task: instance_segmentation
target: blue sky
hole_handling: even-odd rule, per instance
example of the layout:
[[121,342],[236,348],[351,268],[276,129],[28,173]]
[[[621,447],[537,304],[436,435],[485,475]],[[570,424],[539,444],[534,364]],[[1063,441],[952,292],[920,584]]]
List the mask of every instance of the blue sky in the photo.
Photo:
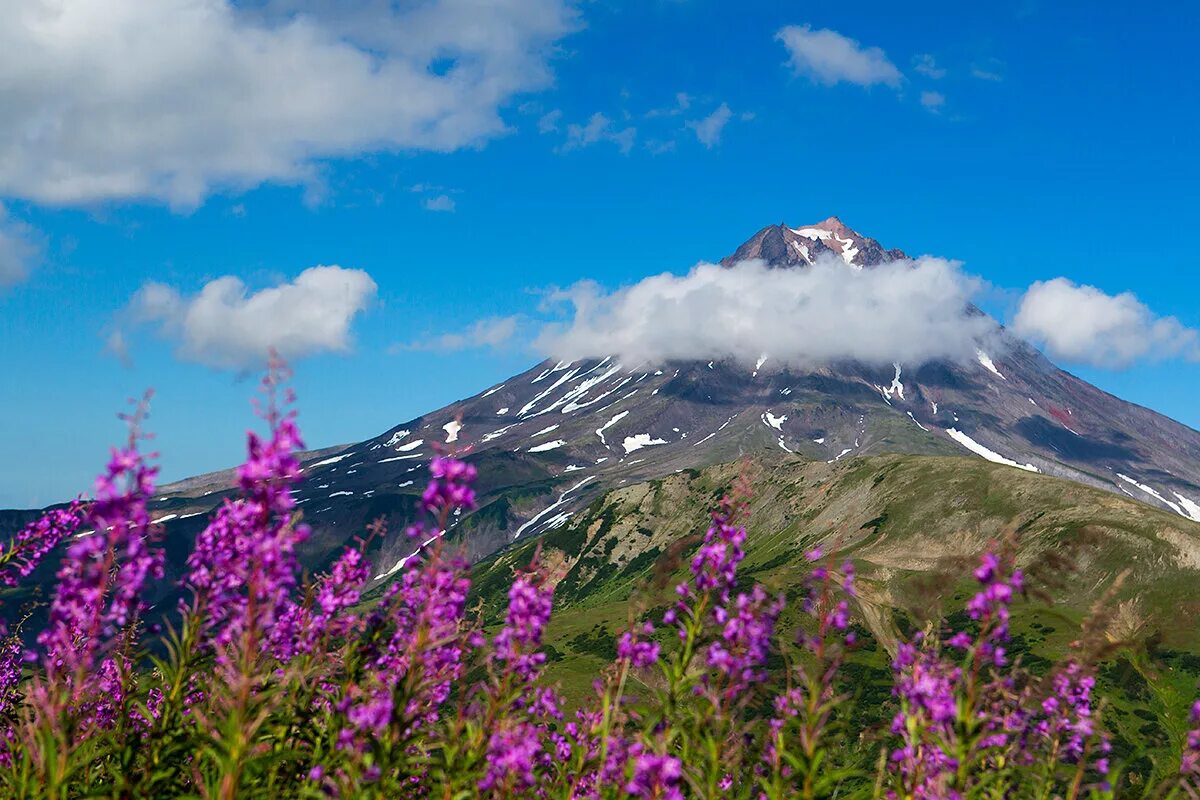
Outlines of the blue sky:
[[[545,290],[590,278],[611,289],[725,255],[766,223],[811,223],[833,214],[889,247],[955,259],[992,286],[978,300],[1001,321],[1011,322],[1029,285],[1059,277],[1100,290],[1096,303],[1132,291],[1149,346],[1127,357],[1059,341],[1060,363],[1106,390],[1200,428],[1196,247],[1200,60],[1191,41],[1198,12],[1175,3],[1143,3],[1133,16],[1110,4],[1017,1],[990,4],[853,2],[815,5],[705,0],[437,2],[363,5],[351,18],[325,0],[284,0],[234,6],[211,0],[209,28],[198,30],[182,2],[70,1],[63,19],[38,17],[42,2],[14,4],[0,39],[0,383],[0,507],[44,505],[85,489],[121,430],[115,418],[127,397],[156,388],[152,419],[166,479],[237,463],[250,416],[253,367],[227,328],[189,348],[180,315],[210,282],[232,275],[248,294],[289,283],[317,264],[357,271],[325,330],[288,330],[313,337],[293,357],[303,428],[312,447],[354,441],[495,383],[539,359],[523,333],[491,346],[410,347],[490,318],[518,317],[521,332],[536,324]],[[292,307],[286,295],[262,314],[265,331]],[[146,284],[170,288],[147,301]],[[120,331],[125,359],[110,347]]]

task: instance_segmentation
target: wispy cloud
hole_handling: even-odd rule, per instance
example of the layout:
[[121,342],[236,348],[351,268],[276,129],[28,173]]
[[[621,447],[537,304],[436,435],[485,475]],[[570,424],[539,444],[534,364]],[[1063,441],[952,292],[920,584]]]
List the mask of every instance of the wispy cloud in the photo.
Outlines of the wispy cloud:
[[559,123],[564,113],[559,109],[554,109],[542,115],[538,120],[537,126],[539,133],[545,134],[557,131],[559,128]]
[[28,277],[41,253],[41,246],[37,232],[28,224],[10,217],[4,207],[0,204],[0,289],[22,282]]
[[447,194],[440,194],[432,197],[426,198],[423,204],[426,210],[436,212],[454,212],[456,209],[456,201]]
[[1003,70],[1004,64],[999,59],[991,58],[980,62],[972,63],[970,71],[972,77],[982,80],[994,82],[1000,82],[1004,80]]
[[324,352],[347,352],[351,346],[350,324],[373,301],[378,287],[365,271],[332,266],[315,266],[302,272],[292,281],[252,292],[241,279],[233,276],[220,277],[204,285],[199,292],[188,297],[175,287],[155,282],[146,283],[134,296],[108,335],[108,348],[124,358],[130,331],[141,326],[150,326],[166,339],[176,342],[180,359],[223,369],[249,369],[264,362],[271,348],[290,360]]
[[938,66],[936,59],[932,54],[925,53],[914,57],[913,63],[914,63],[913,69],[917,72],[930,78],[936,80],[940,80],[946,76],[947,70]]
[[1035,283],[1023,294],[1012,328],[1019,334],[1043,345],[1050,356],[1073,362],[1111,368],[1121,368],[1140,360],[1162,360],[1176,358],[1200,361],[1200,331],[1185,326],[1175,317],[1159,317],[1131,292],[1110,295],[1093,286],[1080,285],[1062,277]]
[[586,124],[568,124],[566,131],[566,139],[560,149],[565,152],[604,142],[615,144],[622,154],[629,154],[636,140],[637,130],[634,126],[619,127],[605,114],[598,112],[591,116]]
[[672,117],[681,115],[689,110],[692,104],[692,99],[690,95],[684,92],[677,92],[675,98],[675,105],[652,109],[645,114],[645,118]]
[[479,348],[499,348],[511,342],[517,333],[521,318],[517,315],[501,317],[490,317],[476,321],[462,331],[443,334],[401,345],[393,346],[392,351],[416,350],[441,351],[445,352]]
[[826,29],[814,30],[808,24],[783,27],[774,37],[783,44],[789,53],[789,63],[796,75],[804,75],[821,84],[830,85],[845,82],[867,87],[877,84],[899,87],[903,79],[899,70],[888,58],[883,50],[877,47],[865,47],[858,42],[835,31]]
[[693,131],[701,144],[710,149],[719,143],[724,129],[733,116],[733,112],[726,103],[722,103],[718,108],[704,118],[686,123],[688,128]]

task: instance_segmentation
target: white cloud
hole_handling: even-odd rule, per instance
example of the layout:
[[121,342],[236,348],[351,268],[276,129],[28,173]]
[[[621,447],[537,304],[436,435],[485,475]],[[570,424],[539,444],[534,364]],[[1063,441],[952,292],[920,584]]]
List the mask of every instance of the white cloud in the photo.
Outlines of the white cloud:
[[1003,72],[1004,64],[998,59],[990,58],[978,63],[971,64],[970,74],[977,79],[995,82],[1002,82],[1004,79]]
[[517,333],[519,321],[519,316],[485,318],[477,321],[461,332],[443,334],[433,338],[409,344],[393,349],[412,350],[456,351],[467,349],[488,347],[493,348],[500,347],[510,342]]
[[914,58],[914,70],[919,73],[936,80],[946,77],[947,72],[945,69],[938,66],[936,59],[932,54],[925,53],[919,55]]
[[27,278],[41,252],[41,248],[36,231],[27,224],[9,217],[4,207],[0,204],[0,289],[21,282]]
[[690,95],[684,92],[677,92],[675,96],[675,105],[660,108],[652,109],[645,114],[646,118],[668,117],[672,117],[681,115],[689,109],[693,100]]
[[633,126],[619,129],[614,125],[612,120],[602,113],[597,112],[590,117],[586,125],[572,123],[567,126],[567,137],[561,149],[567,151],[585,147],[602,142],[610,142],[616,145],[622,154],[628,154],[636,141],[637,131]]
[[942,93],[935,91],[922,91],[920,95],[920,102],[922,106],[934,113],[939,113],[946,101],[945,97]]
[[454,212],[456,209],[456,204],[453,198],[446,194],[440,194],[426,199],[423,205],[426,210],[437,212]]
[[1200,331],[1185,326],[1173,317],[1158,317],[1131,292],[1110,295],[1095,287],[1076,284],[1062,277],[1035,283],[1024,294],[1013,322],[1014,331],[1043,345],[1051,356],[1070,361],[1104,367],[1121,368],[1141,359],[1156,360],[1181,357],[1200,361]]
[[[185,296],[175,287],[153,282],[145,284],[133,297],[120,322],[128,326],[143,324],[154,325],[164,337],[176,341],[179,358],[219,368],[245,369],[262,363],[272,348],[288,360],[324,352],[347,352],[351,345],[350,327],[354,318],[367,307],[376,295],[376,284],[366,272],[334,266],[316,266],[301,272],[294,281],[250,293],[243,280],[229,275],[207,283],[195,296]],[[109,349],[124,356],[127,337],[122,326],[109,333]]]
[[814,30],[808,25],[785,26],[774,37],[785,46],[789,53],[789,64],[797,75],[805,75],[817,82],[828,85],[844,82],[865,86],[880,84],[897,87],[902,83],[902,74],[879,47],[863,47],[860,43],[837,32],[828,29]]
[[697,121],[688,122],[687,126],[693,130],[698,140],[707,148],[711,148],[720,142],[722,132],[734,114],[726,103],[722,103],[717,109],[707,116]]
[[560,109],[555,109],[546,113],[539,118],[537,125],[538,131],[543,134],[554,132],[558,130],[560,121],[563,113]]
[[613,354],[627,362],[730,358],[751,362],[765,352],[778,362],[812,365],[850,358],[871,363],[916,363],[934,359],[971,359],[980,342],[993,336],[996,325],[986,316],[968,313],[970,298],[979,285],[954,263],[932,258],[890,263],[859,272],[830,257],[807,269],[771,269],[754,260],[729,268],[702,263],[683,276],[664,274],[647,278],[630,287],[608,292],[588,281],[551,296],[551,302],[564,302],[572,309],[570,321],[545,327],[535,344],[548,355],[568,359]]
[[545,89],[553,82],[547,62],[557,41],[579,25],[572,0],[430,0],[426,2],[283,0],[238,4],[225,0],[0,0],[0,194],[57,205],[132,198],[154,198],[188,208],[218,187],[251,187],[263,182],[313,183],[323,160],[368,152],[406,149],[448,151],[479,144],[508,130],[499,112],[518,94]]

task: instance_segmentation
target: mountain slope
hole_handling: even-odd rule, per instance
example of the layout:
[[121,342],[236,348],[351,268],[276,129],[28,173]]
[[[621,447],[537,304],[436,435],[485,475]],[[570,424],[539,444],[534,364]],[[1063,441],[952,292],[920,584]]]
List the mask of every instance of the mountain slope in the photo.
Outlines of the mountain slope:
[[[314,486],[301,494],[310,521],[319,524],[321,515],[389,492],[414,492],[433,443],[466,451],[487,476],[490,462],[504,454],[506,465],[517,464],[543,481],[541,501],[510,507],[472,545],[473,554],[557,527],[606,489],[767,450],[792,452],[819,462],[890,452],[978,457],[1120,493],[1200,522],[1200,434],[1159,414],[1122,401],[1061,370],[1028,345],[1003,333],[1000,348],[966,363],[934,362],[912,367],[842,363],[805,371],[777,368],[768,355],[753,366],[724,361],[627,366],[611,358],[542,364],[472,397],[410,421],[342,453],[340,461],[312,465]],[[800,268],[827,251],[841,257],[848,267],[869,267],[904,256],[852,231],[835,218],[795,230],[777,225],[762,230],[723,263],[733,269],[742,258],[763,258],[776,268]]]
[[[315,533],[305,552],[306,564],[321,569],[334,552],[376,516],[388,518],[393,532],[373,555],[380,578],[394,570],[413,547],[401,533],[425,479],[425,466],[436,446],[456,449],[479,466],[481,510],[457,522],[453,533],[465,532],[470,557],[480,559],[516,541],[560,527],[608,490],[761,453],[795,454],[819,464],[888,453],[942,455],[984,459],[1126,495],[1200,522],[1200,433],[1146,409],[1126,403],[1061,370],[1028,345],[1003,333],[1000,347],[965,363],[874,366],[849,362],[796,371],[765,357],[752,366],[729,361],[683,362],[652,366],[623,364],[611,357],[564,363],[546,362],[483,392],[397,426],[372,439],[308,460],[296,500]],[[758,258],[779,269],[803,269],[823,254],[834,254],[850,268],[866,269],[904,256],[830,218],[809,227],[765,227],[722,263],[732,270],[745,258]],[[153,512],[167,526],[170,545],[181,552],[225,493],[217,483],[200,492],[184,486],[155,501]]]

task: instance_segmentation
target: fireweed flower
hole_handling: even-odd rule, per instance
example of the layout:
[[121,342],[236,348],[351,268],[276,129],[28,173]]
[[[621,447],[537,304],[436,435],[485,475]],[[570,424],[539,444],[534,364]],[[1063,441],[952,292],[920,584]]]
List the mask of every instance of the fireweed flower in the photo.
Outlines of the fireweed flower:
[[1192,728],[1187,735],[1180,765],[1180,774],[1186,778],[1195,781],[1200,777],[1200,700],[1196,700],[1191,708],[1190,717]]
[[363,542],[357,546],[346,548],[328,573],[318,578],[314,587],[315,600],[313,608],[306,604],[292,603],[288,605],[271,636],[272,647],[275,655],[280,661],[287,661],[297,653],[311,654],[319,641],[325,636],[342,637],[349,635],[358,623],[358,618],[347,612],[360,601],[362,589],[370,579],[370,565],[363,556]]
[[24,654],[20,639],[14,635],[0,642],[0,767],[6,768],[12,766],[12,750],[16,742],[16,734],[9,722],[21,698],[19,687],[21,679],[21,668]]
[[[81,504],[76,500],[66,508],[51,510],[38,519],[22,528],[0,552],[0,587],[15,588],[21,580],[31,575],[49,553],[65,538],[75,533],[82,521]],[[0,636],[4,631],[4,621],[0,619]]]
[[629,660],[632,666],[636,668],[644,668],[653,665],[659,659],[660,645],[649,637],[654,633],[653,623],[647,622],[642,625],[640,634],[636,631],[625,631],[617,641],[617,650],[618,658]]
[[493,640],[493,658],[510,670],[524,683],[530,683],[535,679],[545,660],[545,653],[538,652],[544,629],[550,619],[552,608],[552,589],[540,583],[535,573],[516,578],[510,590],[508,610],[505,625]]
[[296,635],[292,595],[299,567],[295,548],[309,536],[308,526],[293,524],[290,516],[295,504],[289,490],[300,478],[300,466],[293,453],[304,446],[292,413],[282,413],[275,405],[273,392],[283,377],[274,369],[263,382],[272,402],[262,415],[270,426],[270,439],[263,440],[253,432],[248,434],[248,459],[238,470],[237,476],[242,495],[238,500],[227,500],[197,539],[195,548],[188,560],[185,583],[193,593],[197,606],[202,609],[206,632],[219,649],[269,631],[269,638],[258,645],[271,646],[283,656],[291,655]]
[[529,723],[519,723],[509,727],[504,727],[492,733],[487,745],[487,772],[478,785],[480,790],[487,791],[496,788],[513,790],[531,788],[536,784],[535,769],[542,749],[537,729]]
[[[378,636],[367,636],[371,643],[362,654],[367,666],[363,680],[351,686],[337,705],[350,724],[341,732],[340,744],[344,748],[364,749],[371,737],[381,736],[399,719],[407,733],[433,725],[439,719],[439,710],[464,672],[467,642],[463,641],[464,617],[469,589],[468,564],[460,558],[443,557],[440,538],[436,538],[430,553],[418,552],[406,560],[401,580],[390,586],[376,610],[362,623],[366,630],[383,632]],[[474,468],[452,458],[438,457],[431,465],[431,481],[423,495],[422,508],[438,515],[439,527],[453,511],[472,507],[475,496],[469,485],[475,476]],[[316,600],[321,614],[334,615],[348,606],[352,587],[367,566],[347,553],[331,573],[330,582],[319,589]],[[409,693],[398,708],[396,686],[409,685]]]
[[428,512],[435,514],[449,510],[469,510],[475,507],[475,494],[470,485],[476,477],[475,467],[462,461],[443,456],[436,456],[431,460],[430,469],[432,478],[423,493],[421,499],[422,507]]
[[48,625],[36,638],[43,651],[42,663],[49,683],[69,686],[71,699],[80,712],[93,700],[91,721],[101,728],[111,724],[113,711],[122,701],[123,682],[111,654],[136,617],[144,610],[142,593],[150,581],[161,579],[163,572],[163,551],[152,545],[155,535],[145,504],[152,494],[157,468],[149,465],[137,449],[138,429],[144,413],[144,404],[130,420],[131,434],[127,447],[114,450],[105,473],[97,479],[95,498],[86,517],[94,532],[76,539],[68,549],[57,575],[59,582],[50,606]]
[[[1008,638],[1009,606],[1015,592],[1024,588],[1021,570],[1006,571],[1000,558],[992,553],[985,553],[973,575],[982,587],[967,603],[968,616],[979,624],[980,632],[975,638],[961,631],[951,636],[946,643],[952,650],[965,650],[970,672],[945,658],[937,642],[918,634],[913,643],[901,643],[893,667],[895,677],[893,692],[902,705],[892,722],[892,732],[901,738],[901,746],[893,751],[890,762],[916,797],[935,797],[952,792],[949,787],[964,747],[974,748],[966,754],[973,759],[992,749],[1005,747],[1022,724],[1022,712],[1013,706],[1011,680],[986,672],[1006,665],[1004,644]],[[979,730],[979,737],[969,742],[958,742],[960,713],[970,714]],[[960,712],[963,697],[974,697],[975,707]]]
[[765,680],[766,674],[763,668],[769,655],[776,621],[784,606],[782,597],[770,599],[760,585],[756,585],[750,594],[739,593],[731,609],[718,605],[714,614],[717,623],[721,625],[720,637],[709,645],[706,659],[708,666],[715,669],[725,680],[724,690],[728,700],[738,697],[752,684]]
[[[738,566],[745,556],[743,546],[746,536],[746,528],[733,524],[739,510],[731,498],[725,497],[714,514],[712,524],[706,532],[702,546],[691,563],[691,570],[695,587],[698,591],[716,590],[721,602],[728,602],[729,594],[736,582],[736,574]],[[684,586],[679,592],[683,596],[687,595],[691,587]]]
[[625,786],[626,793],[632,796],[642,798],[660,798],[664,800],[682,800],[683,796],[680,787],[683,776],[682,763],[675,757],[650,753],[642,753],[636,757],[632,779]]

